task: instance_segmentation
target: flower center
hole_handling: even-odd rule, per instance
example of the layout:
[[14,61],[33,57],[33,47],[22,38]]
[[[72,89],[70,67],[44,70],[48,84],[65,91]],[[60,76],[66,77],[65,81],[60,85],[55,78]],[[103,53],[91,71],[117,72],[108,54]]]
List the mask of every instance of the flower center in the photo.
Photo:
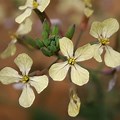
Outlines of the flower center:
[[27,83],[29,81],[29,77],[25,75],[25,77],[24,75],[21,81],[23,83]]
[[33,8],[36,9],[39,5],[39,3],[35,1],[33,1]]
[[105,38],[107,39],[101,39],[100,41],[102,45],[106,45],[109,44],[109,39]]
[[74,58],[69,58],[68,60],[68,64],[73,65],[74,65],[76,61],[75,60]]

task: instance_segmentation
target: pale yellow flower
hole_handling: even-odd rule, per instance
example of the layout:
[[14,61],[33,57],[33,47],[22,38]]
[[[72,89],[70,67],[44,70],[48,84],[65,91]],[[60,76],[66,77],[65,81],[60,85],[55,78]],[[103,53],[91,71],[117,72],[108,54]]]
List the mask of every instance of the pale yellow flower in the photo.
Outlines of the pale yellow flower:
[[61,13],[65,13],[71,10],[74,10],[80,13],[84,13],[86,17],[90,17],[93,13],[92,4],[91,0],[74,0],[74,3],[73,0],[60,0],[58,5],[58,9]]
[[72,117],[75,117],[79,114],[81,102],[80,103],[80,98],[78,97],[76,92],[75,91],[71,91],[70,97],[70,101],[68,107],[68,115]]
[[19,82],[23,84],[23,88],[21,96],[20,94],[19,103],[20,105],[26,108],[31,106],[34,101],[35,97],[35,95],[32,89],[33,86],[36,89],[37,93],[41,93],[48,85],[48,77],[45,75],[40,76],[36,76],[30,77],[28,73],[29,73],[30,70],[33,63],[32,59],[26,54],[24,53],[20,54],[19,54],[14,61],[15,63],[18,67],[22,73],[22,75],[19,75],[17,71],[14,69],[10,67],[6,67],[1,70],[0,73],[0,81],[4,84],[19,83]]
[[7,47],[0,55],[1,58],[4,59],[14,55],[16,52],[16,45],[15,45],[17,41],[17,39],[15,38],[13,39],[12,39],[10,43],[9,43]]
[[108,18],[110,19],[107,19],[102,22],[93,22],[90,30],[90,34],[94,37],[98,39],[99,43],[98,44],[94,44],[93,46],[94,50],[94,57],[98,62],[102,62],[101,54],[103,53],[103,49],[104,47],[106,51],[104,57],[105,64],[110,67],[116,67],[120,65],[120,53],[119,53],[111,48],[108,44],[111,42],[109,40],[112,35],[117,32],[119,28],[119,24],[117,20],[113,18]]
[[7,58],[14,55],[16,53],[16,49],[17,37],[20,36],[27,34],[31,31],[32,27],[32,22],[29,18],[27,19],[26,20],[24,23],[20,24],[15,34],[11,36],[11,41],[8,45],[6,49],[1,53],[0,57],[3,59]]
[[73,44],[71,40],[65,37],[64,37],[59,40],[60,49],[63,55],[67,57],[67,61],[59,63],[56,63],[51,66],[49,70],[49,74],[52,79],[56,81],[61,81],[65,78],[70,67],[71,67],[71,79],[73,83],[79,85],[79,86],[83,85],[87,83],[89,79],[89,72],[85,69],[78,65],[77,62],[79,62],[87,60],[93,57],[93,50],[90,44],[84,45],[83,47],[79,47],[75,52],[73,55]]
[[26,18],[30,16],[33,10],[33,9],[37,9],[41,12],[43,12],[49,4],[50,2],[50,0],[27,0],[24,6],[20,6],[19,9],[21,10],[25,10],[22,14],[15,19],[16,22],[18,23],[22,23]]

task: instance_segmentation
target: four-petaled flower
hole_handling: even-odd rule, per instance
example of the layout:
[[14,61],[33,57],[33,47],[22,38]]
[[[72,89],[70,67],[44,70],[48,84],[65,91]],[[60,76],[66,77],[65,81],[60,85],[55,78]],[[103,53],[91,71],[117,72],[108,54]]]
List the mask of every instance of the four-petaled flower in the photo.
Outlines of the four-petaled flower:
[[32,27],[32,21],[28,18],[27,18],[24,23],[20,24],[15,34],[11,36],[11,40],[7,47],[0,55],[1,58],[4,59],[14,55],[16,52],[16,45],[15,45],[17,42],[17,37],[20,36],[27,34],[31,31]]
[[90,30],[90,34],[94,37],[98,39],[99,43],[98,44],[94,44],[93,46],[94,50],[94,57],[98,62],[102,62],[101,54],[103,53],[103,48],[105,48],[106,52],[104,56],[104,60],[106,65],[110,67],[116,67],[120,65],[120,53],[119,53],[111,48],[112,47],[108,46],[109,42],[109,38],[116,32],[117,32],[119,28],[119,24],[117,20],[113,18],[108,18],[110,19],[107,19],[102,22],[93,22]]
[[77,64],[77,62],[81,62],[82,61],[87,60],[93,57],[93,50],[90,44],[85,45],[82,47],[78,48],[75,52],[75,54],[73,54],[73,44],[71,40],[65,37],[64,37],[60,39],[59,40],[60,49],[63,54],[63,55],[67,57],[67,61],[59,63],[56,63],[51,66],[49,70],[49,74],[52,79],[56,81],[61,81],[65,78],[70,67],[71,67],[71,78],[72,82],[80,86],[86,84],[88,82],[89,78],[89,72],[85,69],[81,67]]
[[22,23],[25,19],[31,15],[33,9],[37,9],[41,12],[43,12],[48,5],[49,5],[50,1],[51,0],[27,0],[24,6],[20,6],[19,9],[21,10],[25,10],[24,13],[23,13],[14,20],[18,23]]
[[4,84],[18,83],[19,82],[23,84],[23,88],[22,93],[19,99],[19,104],[24,107],[26,108],[31,106],[35,98],[35,95],[31,87],[32,86],[36,89],[37,93],[41,93],[48,85],[48,77],[46,75],[40,76],[36,76],[30,77],[28,74],[30,70],[33,63],[32,59],[26,54],[24,53],[21,54],[20,53],[14,61],[19,68],[22,73],[22,75],[19,75],[17,71],[14,69],[10,67],[6,67],[1,70],[0,73],[0,81]]

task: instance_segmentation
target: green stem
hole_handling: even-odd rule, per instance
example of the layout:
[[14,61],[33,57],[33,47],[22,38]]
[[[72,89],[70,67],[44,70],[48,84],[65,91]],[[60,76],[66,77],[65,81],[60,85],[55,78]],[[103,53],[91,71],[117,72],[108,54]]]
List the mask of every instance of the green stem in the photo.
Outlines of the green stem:
[[36,44],[36,42],[32,39],[26,36],[18,36],[17,39],[19,43],[29,48],[30,48],[30,47],[35,49],[39,49]]
[[50,26],[51,26],[51,24],[50,20],[45,12],[41,12],[37,9],[34,9],[35,12],[38,16],[42,23],[46,20],[45,19],[48,21]]

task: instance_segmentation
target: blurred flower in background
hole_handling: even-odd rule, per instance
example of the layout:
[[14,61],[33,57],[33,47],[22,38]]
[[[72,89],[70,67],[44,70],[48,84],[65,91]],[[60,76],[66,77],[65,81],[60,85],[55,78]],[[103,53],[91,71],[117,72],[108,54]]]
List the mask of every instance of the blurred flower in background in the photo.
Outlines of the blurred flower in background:
[[71,22],[77,23],[79,24],[84,14],[86,17],[90,17],[93,13],[92,2],[91,0],[74,0],[74,3],[73,0],[59,0],[58,6],[57,7],[57,11],[58,9],[59,13],[65,14],[69,14],[70,18],[67,20],[73,21]]

